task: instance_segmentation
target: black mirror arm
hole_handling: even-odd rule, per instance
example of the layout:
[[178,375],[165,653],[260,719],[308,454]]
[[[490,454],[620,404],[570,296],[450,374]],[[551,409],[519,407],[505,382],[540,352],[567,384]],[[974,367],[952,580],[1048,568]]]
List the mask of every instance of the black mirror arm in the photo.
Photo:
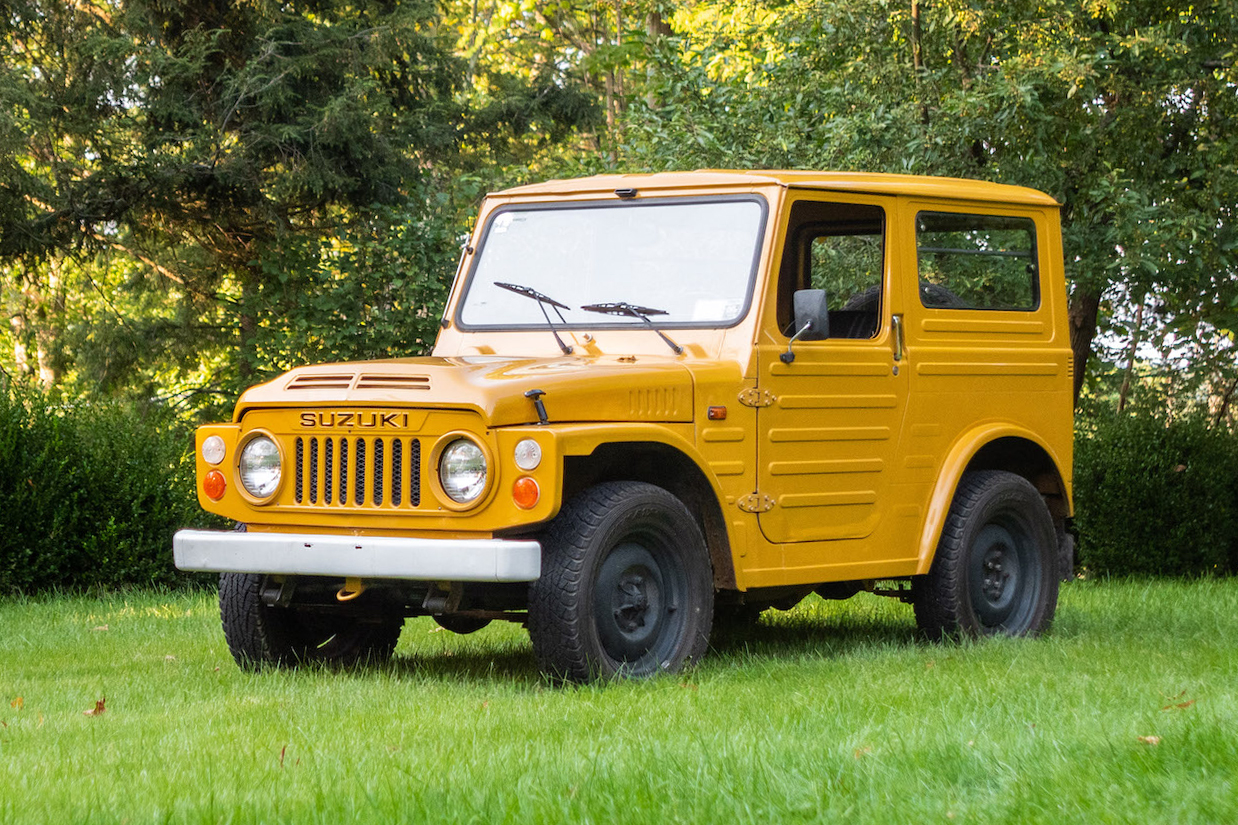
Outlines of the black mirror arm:
[[792,345],[813,328],[813,323],[809,321],[789,339],[787,350],[779,356],[781,362],[785,364],[790,364],[795,360],[795,355],[792,349]]

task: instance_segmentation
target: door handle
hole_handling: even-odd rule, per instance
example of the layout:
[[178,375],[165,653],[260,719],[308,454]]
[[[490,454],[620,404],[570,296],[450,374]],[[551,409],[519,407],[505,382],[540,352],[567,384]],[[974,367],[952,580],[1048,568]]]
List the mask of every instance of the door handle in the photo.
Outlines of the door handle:
[[905,345],[903,316],[895,313],[892,317],[892,327],[894,339],[894,352],[893,357],[895,362],[903,361]]

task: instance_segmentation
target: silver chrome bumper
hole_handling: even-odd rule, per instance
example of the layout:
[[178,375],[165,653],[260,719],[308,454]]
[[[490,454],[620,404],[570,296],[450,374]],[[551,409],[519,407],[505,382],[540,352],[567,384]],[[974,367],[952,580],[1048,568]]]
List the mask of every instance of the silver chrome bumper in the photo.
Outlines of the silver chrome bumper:
[[175,534],[173,544],[176,568],[191,571],[233,572],[443,581],[508,582],[533,581],[540,576],[541,544],[531,540],[475,539],[428,539],[302,534],[233,532],[183,530]]

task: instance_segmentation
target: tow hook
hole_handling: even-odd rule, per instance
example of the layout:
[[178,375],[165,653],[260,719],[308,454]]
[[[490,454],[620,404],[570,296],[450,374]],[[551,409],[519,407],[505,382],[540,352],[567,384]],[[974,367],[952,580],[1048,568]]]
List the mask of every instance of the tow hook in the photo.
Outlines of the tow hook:
[[337,592],[336,597],[339,602],[347,602],[355,599],[361,595],[366,589],[366,585],[358,577],[346,577],[344,586]]

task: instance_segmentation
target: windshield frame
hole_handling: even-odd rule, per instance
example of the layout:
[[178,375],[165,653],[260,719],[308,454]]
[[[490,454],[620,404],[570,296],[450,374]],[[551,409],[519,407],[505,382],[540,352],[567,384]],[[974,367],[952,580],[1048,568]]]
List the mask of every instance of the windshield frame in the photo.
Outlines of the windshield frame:
[[[747,318],[753,307],[753,295],[768,231],[770,206],[766,198],[756,193],[736,193],[699,196],[647,196],[635,199],[607,199],[574,201],[524,202],[503,204],[488,214],[477,248],[472,255],[451,319],[454,326],[465,331],[529,331],[550,329],[569,330],[637,330],[650,328],[647,324],[634,317],[625,323],[614,320],[617,316],[594,314],[596,320],[557,322],[552,327],[544,323],[469,324],[462,320],[462,315],[495,220],[502,215],[517,212],[599,209],[637,209],[654,206],[711,204],[735,202],[755,203],[761,211],[754,235],[755,241],[748,272],[743,303],[734,318],[728,320],[680,321],[662,321],[655,316],[652,325],[660,329],[728,329],[737,326]],[[633,296],[632,300],[639,303],[657,303],[649,296]]]

